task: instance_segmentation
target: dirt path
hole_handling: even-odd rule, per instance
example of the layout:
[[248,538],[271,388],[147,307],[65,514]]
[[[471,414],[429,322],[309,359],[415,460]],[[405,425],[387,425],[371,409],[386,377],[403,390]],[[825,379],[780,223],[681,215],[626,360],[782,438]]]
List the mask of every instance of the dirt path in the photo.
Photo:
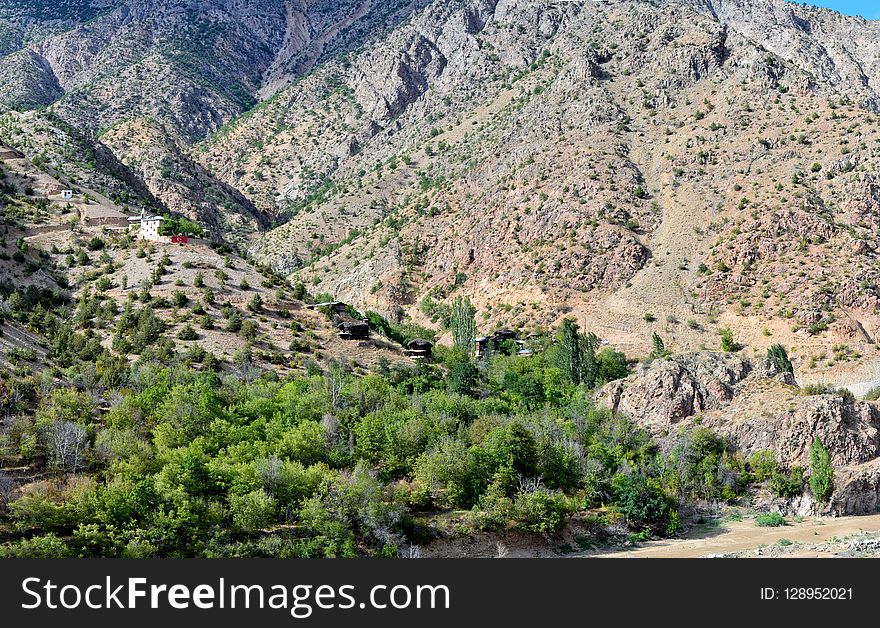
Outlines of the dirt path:
[[[715,554],[728,554],[755,550],[761,546],[777,546],[781,538],[792,542],[791,549],[783,555],[790,557],[830,557],[837,551],[844,551],[848,545],[842,539],[856,535],[880,531],[880,514],[857,517],[825,518],[811,518],[799,523],[791,522],[788,526],[773,528],[756,527],[754,520],[724,522],[717,527],[702,527],[691,532],[686,537],[650,542],[629,550],[604,552],[591,552],[580,556],[585,557],[632,558],[692,558]],[[828,544],[827,548],[814,548],[818,544]],[[771,551],[761,555],[774,555]]]

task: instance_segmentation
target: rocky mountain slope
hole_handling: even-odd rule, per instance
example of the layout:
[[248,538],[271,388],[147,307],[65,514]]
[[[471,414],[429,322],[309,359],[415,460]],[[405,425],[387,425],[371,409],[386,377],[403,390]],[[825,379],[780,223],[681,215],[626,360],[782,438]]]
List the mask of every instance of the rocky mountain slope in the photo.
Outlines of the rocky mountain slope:
[[732,327],[745,344],[762,349],[770,335],[819,358],[832,346],[843,342],[869,353],[878,330],[875,255],[877,104],[876,24],[823,10],[770,2],[567,3],[469,2],[433,4],[372,48],[328,63],[195,149],[197,161],[282,221],[253,251],[262,259],[342,298],[389,313],[419,317],[458,293],[474,297],[490,326],[550,324],[573,312],[604,337],[635,350],[643,350],[655,329],[679,346],[716,346],[718,327]]
[[[158,3],[132,1],[72,3],[58,20],[23,9],[2,21],[12,35],[0,66],[11,106],[49,105],[46,113],[7,113],[5,141],[33,154],[58,155],[35,139],[35,127],[62,122],[117,161],[156,203],[200,219],[274,269],[363,308],[428,324],[442,323],[444,308],[454,296],[469,295],[479,308],[485,332],[502,325],[523,328],[551,325],[572,314],[611,343],[634,353],[645,353],[654,330],[676,348],[718,347],[718,330],[731,328],[739,343],[759,353],[774,342],[797,348],[794,360],[802,376],[843,378],[850,362],[873,358],[880,325],[875,257],[878,246],[878,50],[878,23],[776,0],[695,0],[562,3],[503,0],[459,0],[455,2],[368,2]],[[45,68],[22,83],[21,63]]]
[[[68,308],[73,331],[83,332],[122,356],[134,357],[148,349],[175,352],[183,359],[197,358],[194,365],[213,359],[215,366],[242,369],[243,375],[268,370],[283,374],[341,361],[362,374],[381,361],[411,365],[401,346],[378,336],[355,343],[340,339],[330,318],[303,303],[305,294],[253,262],[242,258],[224,246],[197,238],[184,245],[139,240],[126,232],[127,214],[123,209],[139,200],[124,180],[113,177],[109,164],[101,174],[70,165],[89,158],[100,165],[101,157],[92,153],[77,153],[70,144],[66,171],[55,168],[50,161],[32,161],[0,144],[0,209],[4,214],[0,230],[0,365],[17,367],[26,364],[36,370],[56,368],[55,360],[46,357],[49,346],[37,313],[52,304]],[[159,334],[136,351],[121,331],[125,323],[148,313]],[[45,128],[44,146],[57,139],[55,128]],[[65,200],[60,191],[70,188],[74,197]],[[33,301],[31,309],[22,305],[20,296]],[[38,317],[30,321],[20,310]]]
[[419,3],[402,1],[379,3],[363,0],[339,2],[305,2],[301,0],[249,2],[143,1],[82,0],[67,2],[11,2],[0,14],[0,109],[16,110],[49,107],[48,112],[113,153],[167,208],[217,224],[236,242],[244,241],[266,224],[267,216],[235,190],[228,188],[187,157],[189,146],[241,114],[331,54],[360,44],[376,29],[399,22]]

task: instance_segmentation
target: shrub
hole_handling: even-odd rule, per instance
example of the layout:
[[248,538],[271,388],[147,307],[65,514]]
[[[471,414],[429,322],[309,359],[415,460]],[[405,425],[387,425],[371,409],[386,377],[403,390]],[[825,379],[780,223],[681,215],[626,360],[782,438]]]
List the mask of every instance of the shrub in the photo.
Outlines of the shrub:
[[537,533],[546,533],[557,532],[565,526],[569,514],[571,510],[567,499],[563,494],[556,492],[551,492],[545,489],[540,489],[533,492],[520,493],[516,498],[513,505],[513,513],[519,527],[528,532]]
[[773,473],[770,480],[770,488],[773,493],[779,497],[784,498],[795,497],[802,494],[804,481],[802,467],[794,465],[787,476],[778,470]]
[[748,462],[754,481],[761,483],[772,478],[776,474],[778,467],[775,454],[772,450],[762,450],[754,453],[749,457]]
[[180,308],[184,307],[188,303],[189,299],[183,291],[175,291],[172,295],[172,302],[175,307]]
[[618,473],[612,480],[611,488],[613,503],[623,516],[627,524],[634,528],[646,528],[658,533],[666,534],[668,530],[670,522],[674,520],[672,502],[663,492],[656,480],[637,473],[628,474]]
[[669,356],[670,352],[666,348],[665,343],[662,338],[655,331],[652,336],[652,351],[650,355],[650,359],[660,359]]
[[793,373],[793,366],[784,347],[778,343],[768,348],[767,357],[777,372],[784,373]]
[[189,341],[198,340],[198,334],[191,325],[187,324],[179,331],[178,336],[179,340]]
[[729,328],[725,328],[720,331],[721,339],[721,347],[724,352],[733,352],[738,351],[739,347],[734,340],[733,333]]
[[756,519],[756,525],[760,527],[778,527],[785,526],[786,522],[783,516],[778,513],[760,514]]
[[810,485],[812,493],[817,502],[822,503],[826,503],[831,496],[833,489],[833,468],[828,450],[824,446],[820,438],[816,437],[810,449]]
[[234,525],[245,532],[257,532],[269,526],[273,521],[276,509],[276,501],[261,488],[244,495],[234,495],[230,502],[230,508]]
[[37,558],[42,559],[53,558],[62,558],[69,557],[70,553],[64,542],[59,538],[53,535],[44,535],[35,537],[28,539],[24,539],[15,543],[4,546],[0,546],[0,558]]

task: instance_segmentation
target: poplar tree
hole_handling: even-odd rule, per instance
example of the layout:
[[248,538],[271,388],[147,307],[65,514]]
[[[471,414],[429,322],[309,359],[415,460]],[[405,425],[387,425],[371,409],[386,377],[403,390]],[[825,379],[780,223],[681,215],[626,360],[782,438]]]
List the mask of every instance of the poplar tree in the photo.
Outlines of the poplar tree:
[[810,484],[813,496],[818,503],[827,503],[832,494],[833,486],[833,468],[830,455],[819,437],[816,437],[810,449],[810,465],[811,469]]
[[476,311],[468,297],[458,297],[453,301],[451,320],[451,325],[453,340],[455,347],[470,352],[473,348],[476,336],[476,326],[475,317]]

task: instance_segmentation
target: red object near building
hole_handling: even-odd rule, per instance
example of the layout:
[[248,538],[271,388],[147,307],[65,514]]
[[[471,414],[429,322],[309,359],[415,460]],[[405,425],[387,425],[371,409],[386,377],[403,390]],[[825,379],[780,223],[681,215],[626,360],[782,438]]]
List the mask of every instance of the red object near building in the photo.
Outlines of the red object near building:
[[175,244],[187,244],[188,242],[188,237],[183,235],[177,235],[171,237],[171,242]]

